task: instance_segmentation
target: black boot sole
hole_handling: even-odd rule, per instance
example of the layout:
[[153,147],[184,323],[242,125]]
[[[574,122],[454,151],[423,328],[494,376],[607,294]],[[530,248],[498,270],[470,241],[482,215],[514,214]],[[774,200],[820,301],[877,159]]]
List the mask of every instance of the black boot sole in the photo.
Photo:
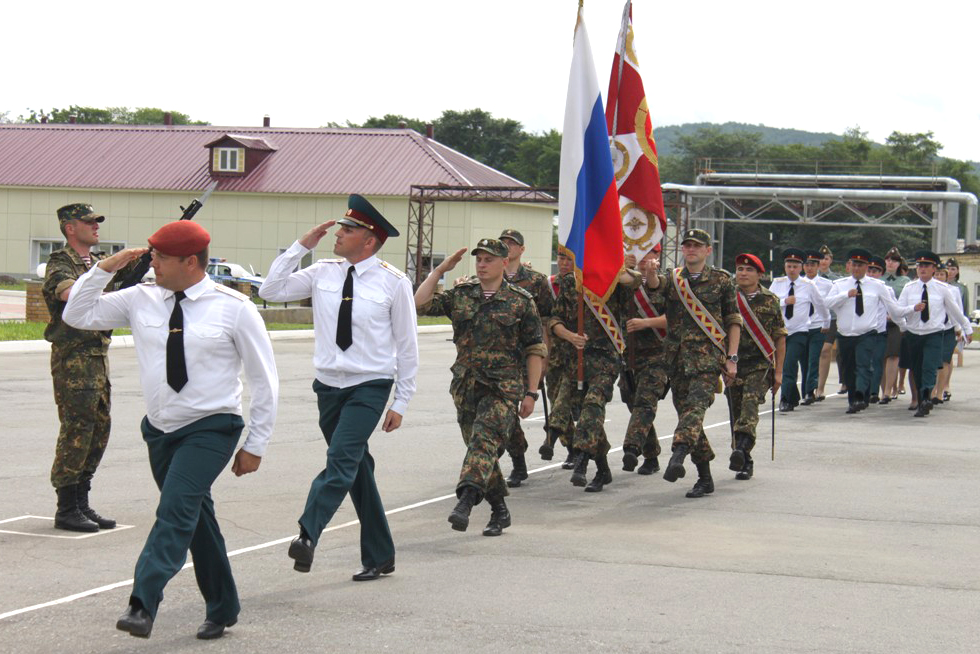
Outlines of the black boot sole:
[[464,532],[467,530],[469,522],[469,517],[460,515],[452,512],[448,519],[451,524],[453,530]]
[[553,448],[546,445],[542,445],[539,449],[539,455],[541,456],[542,460],[549,461],[553,459],[554,452]]
[[682,464],[668,464],[663,477],[667,481],[673,483],[678,479],[685,477],[686,471]]
[[660,465],[655,463],[653,467],[646,467],[644,463],[637,471],[637,474],[641,475],[648,476],[660,471]]
[[623,470],[629,472],[634,471],[639,463],[637,455],[636,455],[631,452],[625,452],[623,456]]
[[312,561],[306,549],[300,544],[295,542],[290,544],[287,554],[288,557],[294,560],[294,570],[300,572],[307,573],[311,570]]
[[732,453],[730,457],[730,462],[729,469],[736,472],[741,471],[744,466],[745,460],[744,451],[736,449]]
[[586,477],[585,473],[580,473],[574,472],[571,476],[570,480],[573,485],[577,487],[583,487],[587,485],[588,481]]
[[59,522],[56,518],[54,525],[57,529],[83,533],[94,533],[100,530],[99,525],[93,522],[86,524],[81,524],[66,522]]

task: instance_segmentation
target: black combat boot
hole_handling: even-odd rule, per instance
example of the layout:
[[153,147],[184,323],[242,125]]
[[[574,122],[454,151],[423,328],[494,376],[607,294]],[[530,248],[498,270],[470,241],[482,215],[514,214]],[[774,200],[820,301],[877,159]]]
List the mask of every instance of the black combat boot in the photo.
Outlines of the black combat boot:
[[750,458],[748,458],[745,463],[742,469],[737,473],[735,478],[738,480],[748,480],[752,478],[753,474],[753,460]]
[[502,496],[495,498],[486,498],[491,507],[491,515],[490,520],[482,532],[484,536],[497,536],[501,535],[503,530],[511,525],[511,515]]
[[585,492],[601,492],[605,484],[611,483],[612,479],[611,472],[606,455],[603,455],[596,458],[597,471],[595,476],[591,482],[585,487]]
[[628,446],[624,446],[623,451],[623,471],[633,472],[636,468],[640,454],[640,450],[634,446],[630,445]]
[[710,464],[707,462],[696,463],[699,477],[692,490],[685,494],[687,498],[699,498],[714,492],[714,486],[710,471]]
[[477,489],[471,486],[465,486],[459,494],[459,501],[447,520],[452,524],[452,529],[459,531],[466,531],[468,526],[470,513],[473,506],[481,500],[480,493]]
[[108,518],[103,517],[90,507],[88,498],[91,487],[92,474],[86,473],[80,479],[77,492],[78,498],[78,507],[82,514],[87,518],[98,525],[100,529],[112,529],[116,527],[116,521]]
[[586,476],[590,455],[583,451],[578,451],[575,456],[573,471],[570,480],[572,484],[578,487],[584,487],[587,483],[587,478]]
[[576,452],[571,446],[567,446],[567,456],[565,462],[562,463],[561,468],[566,470],[570,470],[574,468],[575,464],[575,458]]
[[689,449],[688,445],[682,443],[674,446],[672,455],[667,465],[663,478],[669,482],[674,482],[679,478],[683,478],[686,473],[684,467],[684,460],[688,453]]
[[554,445],[559,439],[557,431],[553,430],[548,430],[544,443],[540,446],[539,451],[542,460],[548,461],[552,460],[554,453]]
[[736,472],[742,470],[746,460],[748,460],[751,443],[751,439],[744,435],[737,435],[735,447],[730,457],[730,462],[729,469]]
[[636,472],[641,475],[651,475],[660,470],[658,459],[655,455],[655,457],[645,458],[643,464],[642,463]]
[[79,509],[78,502],[78,484],[73,485],[65,486],[57,489],[57,512],[55,516],[55,527],[64,530],[83,532],[99,532],[99,525],[86,517]]
[[512,455],[513,468],[506,481],[507,486],[511,488],[520,487],[522,481],[528,478],[527,466],[524,453]]

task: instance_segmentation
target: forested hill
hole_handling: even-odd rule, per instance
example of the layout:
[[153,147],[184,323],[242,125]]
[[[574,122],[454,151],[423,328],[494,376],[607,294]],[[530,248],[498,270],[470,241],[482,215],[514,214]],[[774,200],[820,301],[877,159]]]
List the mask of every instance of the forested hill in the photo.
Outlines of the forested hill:
[[827,141],[843,139],[840,134],[812,132],[788,128],[780,128],[732,122],[728,122],[721,124],[702,122],[656,127],[654,133],[658,154],[664,156],[678,154],[676,147],[677,139],[682,136],[693,136],[700,130],[710,128],[725,133],[761,133],[763,145],[782,145],[799,144],[807,146],[821,146]]

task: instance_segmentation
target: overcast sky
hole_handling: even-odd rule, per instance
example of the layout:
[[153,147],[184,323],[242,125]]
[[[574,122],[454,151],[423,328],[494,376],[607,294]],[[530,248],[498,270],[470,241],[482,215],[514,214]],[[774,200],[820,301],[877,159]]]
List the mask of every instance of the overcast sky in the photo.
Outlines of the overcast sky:
[[[257,126],[268,113],[274,126],[313,127],[393,113],[424,119],[436,118],[444,110],[480,108],[521,122],[529,130],[561,129],[577,0],[402,0],[234,2],[216,1],[97,4],[55,1],[42,4],[19,2],[5,6],[0,107],[12,120],[29,108],[143,106],[178,110],[216,125]],[[732,121],[839,133],[856,125],[880,142],[892,131],[933,131],[946,156],[980,161],[980,87],[976,79],[979,3],[972,0],[925,3],[862,0],[811,2],[635,1],[633,14],[637,50],[654,125]],[[607,84],[623,6],[621,0],[585,0],[586,18],[601,85]]]

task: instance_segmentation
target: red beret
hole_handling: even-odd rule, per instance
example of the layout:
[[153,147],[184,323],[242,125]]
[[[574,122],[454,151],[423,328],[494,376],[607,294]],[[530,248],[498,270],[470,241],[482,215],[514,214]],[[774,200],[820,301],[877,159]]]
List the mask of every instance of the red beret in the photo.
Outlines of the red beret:
[[188,256],[197,254],[206,248],[210,242],[210,235],[200,224],[191,220],[181,220],[166,224],[149,237],[148,241],[151,247],[164,255],[175,256]]
[[763,264],[759,258],[752,254],[744,253],[737,255],[735,261],[736,265],[750,265],[756,268],[762,275],[766,272]]

